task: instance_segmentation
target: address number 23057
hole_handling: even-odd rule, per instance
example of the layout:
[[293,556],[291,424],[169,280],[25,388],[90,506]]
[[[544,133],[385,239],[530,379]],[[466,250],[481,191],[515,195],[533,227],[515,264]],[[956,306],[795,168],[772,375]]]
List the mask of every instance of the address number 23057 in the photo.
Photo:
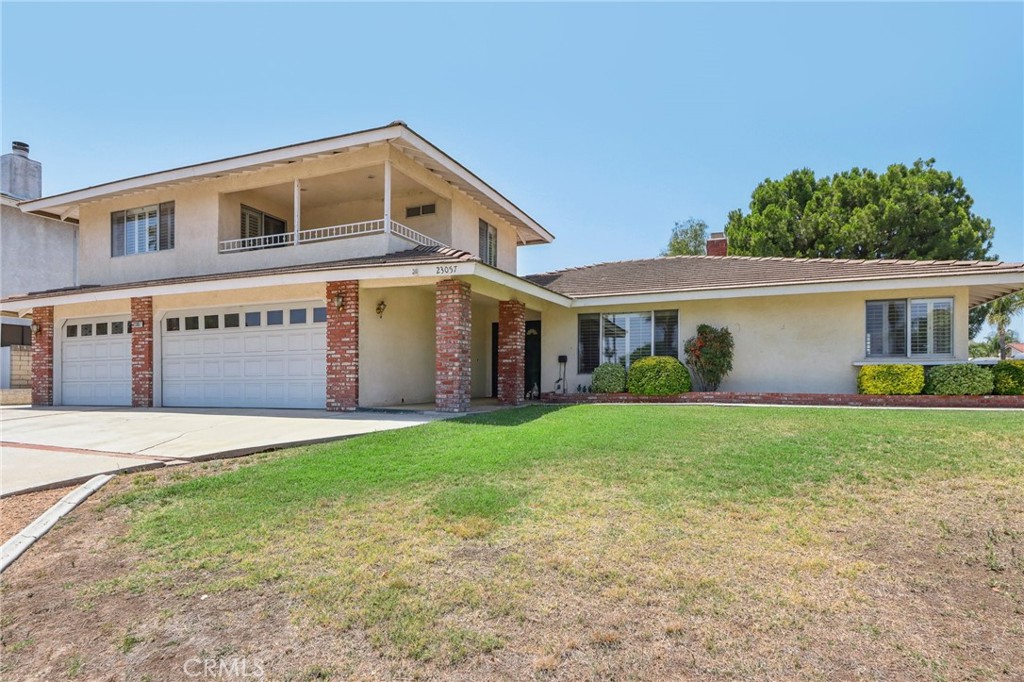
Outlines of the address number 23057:
[[455,274],[457,273],[457,265],[442,265],[440,266],[436,266],[436,274],[440,275]]

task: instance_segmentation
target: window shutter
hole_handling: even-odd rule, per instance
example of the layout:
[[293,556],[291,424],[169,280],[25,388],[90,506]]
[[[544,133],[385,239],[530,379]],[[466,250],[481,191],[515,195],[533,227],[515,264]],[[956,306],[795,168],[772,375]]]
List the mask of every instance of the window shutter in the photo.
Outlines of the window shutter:
[[578,374],[591,374],[600,363],[600,314],[579,314],[578,319]]
[[262,232],[262,213],[255,210],[247,206],[243,205],[241,208],[241,239],[252,238],[261,236]]
[[161,250],[173,249],[175,240],[174,232],[175,224],[175,203],[173,201],[163,203],[159,205],[159,228],[158,249]]
[[486,264],[487,260],[488,238],[488,225],[484,220],[479,220],[479,256]]
[[488,264],[496,267],[497,261],[497,233],[496,228],[492,226],[488,226],[488,245],[487,262]]
[[932,309],[931,321],[933,345],[932,352],[936,354],[952,354],[952,301],[934,301]]
[[111,256],[121,256],[125,255],[125,211],[117,211],[111,213]]
[[654,356],[665,356],[678,358],[678,310],[664,310],[654,312]]

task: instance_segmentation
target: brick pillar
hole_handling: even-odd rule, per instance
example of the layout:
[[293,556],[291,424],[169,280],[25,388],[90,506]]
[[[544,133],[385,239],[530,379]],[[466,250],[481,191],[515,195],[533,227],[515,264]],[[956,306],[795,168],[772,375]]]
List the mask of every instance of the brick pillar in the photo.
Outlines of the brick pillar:
[[436,289],[435,331],[436,336],[435,393],[436,410],[447,412],[467,412],[470,405],[471,377],[471,286],[461,280],[447,279],[437,282]]
[[[132,407],[153,407],[153,370],[154,366],[153,347],[154,334],[152,297],[132,297],[131,302],[131,355]],[[142,327],[136,326],[138,321],[142,321]]]
[[32,336],[32,406],[53,406],[53,373],[54,351],[54,323],[53,316],[54,310],[52,306],[34,307],[32,316],[34,325],[38,325],[39,331]]
[[[326,282],[327,319],[327,394],[326,409],[330,411],[349,411],[358,408],[359,390],[359,280],[354,280]],[[340,295],[344,300],[340,309],[335,304],[335,297]]]
[[519,405],[524,401],[525,389],[525,305],[521,302],[512,300],[499,302],[498,345],[497,396],[499,403],[507,405]]

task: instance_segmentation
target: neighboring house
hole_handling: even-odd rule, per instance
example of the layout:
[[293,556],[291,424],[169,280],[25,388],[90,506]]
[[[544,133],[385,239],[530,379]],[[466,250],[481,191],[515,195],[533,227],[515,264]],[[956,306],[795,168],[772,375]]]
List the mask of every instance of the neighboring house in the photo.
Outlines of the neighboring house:
[[[8,297],[29,292],[73,286],[75,282],[75,247],[77,222],[63,223],[56,217],[22,212],[17,206],[20,201],[38,199],[41,195],[42,168],[40,162],[28,158],[29,146],[22,142],[14,142],[12,152],[0,157],[0,297]],[[27,368],[28,345],[32,344],[29,328],[31,320],[14,316],[0,316],[0,389],[28,389],[30,378]]]
[[36,324],[33,399],[36,404],[99,404],[185,406],[351,408],[434,403],[439,410],[465,411],[471,398],[492,396],[516,404],[531,390],[551,391],[564,371],[567,391],[588,385],[596,364],[654,354],[677,355],[699,322],[730,326],[736,341],[735,367],[722,389],[755,391],[853,392],[857,366],[866,362],[942,363],[967,360],[968,308],[1024,287],[1024,264],[978,262],[844,261],[728,257],[724,237],[709,242],[711,256],[652,259],[595,265],[526,277],[517,277],[517,249],[550,242],[553,236],[507,198],[400,121],[384,127],[131,178],[23,203],[21,209],[79,219],[79,287],[4,299],[2,309],[32,315]]
[[1017,359],[1024,360],[1024,343],[1010,343],[1009,346],[1009,350],[1008,357],[1011,359]]

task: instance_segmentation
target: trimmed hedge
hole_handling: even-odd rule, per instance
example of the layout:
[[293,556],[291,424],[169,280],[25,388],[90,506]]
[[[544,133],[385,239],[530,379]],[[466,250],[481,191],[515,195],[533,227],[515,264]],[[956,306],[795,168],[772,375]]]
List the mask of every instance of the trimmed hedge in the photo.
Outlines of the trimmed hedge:
[[924,369],[921,365],[899,364],[883,364],[879,365],[866,365],[861,367],[858,376],[858,393],[872,395],[911,395],[920,394],[924,387],[925,381],[925,374]]
[[985,395],[991,393],[993,389],[993,376],[991,371],[981,366],[969,363],[946,365],[933,367],[927,372],[924,393],[934,395],[964,396],[969,395]]
[[1024,360],[1006,360],[998,362],[993,368],[992,372],[994,383],[994,393],[1001,395],[1024,395]]
[[595,369],[592,376],[591,389],[594,393],[620,393],[626,390],[626,371],[624,366],[616,362],[603,363]]
[[628,392],[635,395],[656,396],[675,395],[691,391],[691,379],[688,371],[676,358],[665,356],[645,357],[631,364],[628,375]]

